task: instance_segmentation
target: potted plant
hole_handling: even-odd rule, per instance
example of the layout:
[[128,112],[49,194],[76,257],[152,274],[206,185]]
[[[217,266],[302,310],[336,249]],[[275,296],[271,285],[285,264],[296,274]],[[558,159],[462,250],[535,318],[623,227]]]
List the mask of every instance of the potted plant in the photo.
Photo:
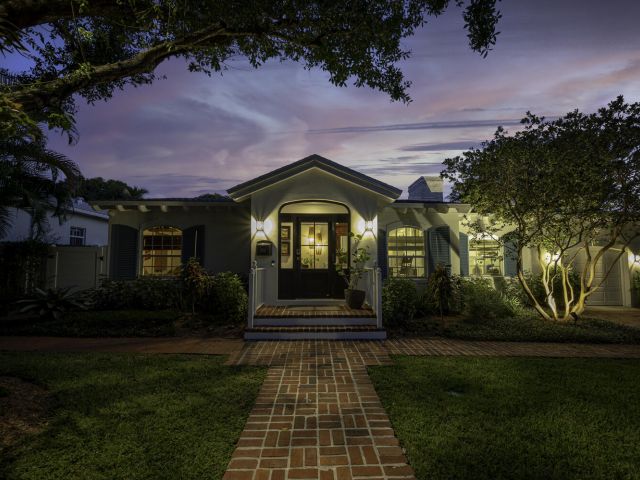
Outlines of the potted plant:
[[360,280],[364,274],[366,262],[370,260],[370,256],[368,247],[360,247],[359,244],[362,238],[362,235],[351,232],[349,234],[350,238],[355,239],[353,251],[350,259],[347,251],[338,250],[336,258],[336,270],[339,275],[344,278],[347,285],[345,291],[345,301],[350,308],[357,309],[361,309],[365,299],[365,291],[357,289]]

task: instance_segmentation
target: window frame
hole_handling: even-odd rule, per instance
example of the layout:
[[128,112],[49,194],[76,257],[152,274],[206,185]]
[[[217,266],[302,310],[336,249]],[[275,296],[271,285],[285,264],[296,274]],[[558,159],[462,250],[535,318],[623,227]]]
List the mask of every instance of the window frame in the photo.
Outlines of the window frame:
[[[390,278],[425,279],[427,276],[427,257],[425,237],[425,233],[423,229],[414,225],[401,225],[387,231],[386,242],[387,271]],[[398,237],[397,232],[404,229],[413,229],[413,235],[404,235],[399,238],[409,238],[420,239],[412,241],[412,245],[408,245],[405,239],[403,250],[398,248],[399,245],[397,241]],[[402,268],[407,268],[415,270],[415,275],[402,275],[398,273]],[[411,265],[397,265],[397,259],[403,259],[405,258],[411,258]],[[394,252],[404,251],[403,255],[390,255],[393,238],[396,238]]]
[[[86,246],[86,227],[70,226],[69,235],[69,245],[74,246]],[[81,236],[77,234],[78,231],[81,232]]]
[[[490,234],[485,234],[485,238],[480,238],[476,235],[468,235],[468,252],[469,272],[469,276],[478,278],[489,277],[505,277],[505,250],[504,246],[496,235]],[[498,273],[496,274],[482,272],[479,275],[475,273],[475,267],[479,265],[477,262],[477,255],[472,253],[473,249],[472,246],[474,242],[483,241],[481,240],[489,241],[493,241],[497,243],[497,253]],[[472,262],[472,258],[476,258],[476,262]]]
[[[160,278],[175,277],[179,275],[183,264],[182,254],[184,238],[183,240],[184,229],[170,225],[152,225],[141,228],[140,267],[140,275],[146,277],[153,277]],[[146,248],[145,237],[159,237],[180,238],[178,246],[173,239],[166,245],[164,245],[164,240],[158,245],[151,245],[161,248]],[[163,267],[169,270],[161,273],[155,273],[156,266],[155,259],[170,259],[169,264]],[[173,230],[173,235],[149,235],[146,233],[155,230]],[[157,253],[145,253],[146,251],[153,252],[163,252],[164,250],[178,253],[163,254]],[[144,265],[147,259],[151,260],[151,265]],[[172,248],[162,248],[166,246]],[[153,271],[147,271],[148,268]]]

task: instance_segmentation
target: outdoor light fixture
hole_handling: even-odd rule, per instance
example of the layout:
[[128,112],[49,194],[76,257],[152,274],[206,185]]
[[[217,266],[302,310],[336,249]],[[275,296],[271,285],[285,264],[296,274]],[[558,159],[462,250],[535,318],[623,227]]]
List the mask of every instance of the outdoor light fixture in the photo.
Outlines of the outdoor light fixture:
[[259,231],[263,232],[264,230],[264,222],[262,221],[257,221],[256,224],[256,230]]
[[369,232],[373,231],[373,221],[371,220],[369,220],[365,222],[365,231],[369,231]]

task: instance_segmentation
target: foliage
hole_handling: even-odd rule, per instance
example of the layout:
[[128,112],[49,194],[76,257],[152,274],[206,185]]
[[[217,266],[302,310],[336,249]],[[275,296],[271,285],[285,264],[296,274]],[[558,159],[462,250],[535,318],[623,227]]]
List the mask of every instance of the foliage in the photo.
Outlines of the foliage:
[[431,273],[428,279],[422,302],[425,306],[427,311],[434,311],[439,314],[441,318],[445,315],[455,311],[458,306],[459,300],[459,282],[450,275],[449,271],[444,265],[438,264],[434,272]]
[[[499,291],[504,294],[507,298],[516,300],[522,305],[533,307],[533,303],[524,289],[521,282],[517,279],[509,279],[505,278],[501,284],[497,286]],[[523,274],[527,284],[534,296],[540,304],[546,303],[546,294],[543,282],[542,274],[537,275],[527,271],[526,270]],[[561,275],[553,275],[553,293],[556,305],[560,307],[564,307],[564,300],[562,296],[562,279]],[[570,286],[576,291],[580,289],[580,278],[578,273],[572,270],[568,271]]]
[[98,288],[94,290],[93,297],[96,309],[101,310],[137,309],[155,310],[180,309],[183,305],[180,282],[174,279],[156,278],[143,276],[133,280],[117,280],[105,279]]
[[498,479],[583,479],[600,480],[637,478],[640,466],[640,394],[640,363],[630,359],[591,359],[434,357],[395,357],[394,365],[370,368],[370,377],[417,477],[430,480],[457,479],[491,480]]
[[0,137],[0,238],[6,235],[11,224],[11,208],[21,208],[32,215],[32,238],[41,240],[47,225],[47,214],[50,210],[55,217],[63,218],[71,204],[79,175],[78,167],[65,156],[47,149],[45,141],[31,139],[23,135]]
[[353,243],[351,255],[351,260],[347,252],[339,249],[336,256],[336,272],[345,280],[348,289],[354,290],[358,289],[359,283],[365,272],[365,265],[370,259],[369,247],[360,247],[359,245],[362,239],[362,234],[355,234],[349,231],[349,236]]
[[181,277],[182,285],[184,292],[185,298],[187,298],[191,306],[192,313],[195,313],[196,305],[201,303],[211,283],[211,279],[204,268],[201,265],[197,259],[192,257],[188,260],[187,264],[182,267]]
[[106,180],[101,177],[90,178],[86,179],[81,176],[77,195],[88,201],[103,200],[130,200],[141,199],[148,192],[146,189],[129,185],[119,180],[108,179]]
[[0,315],[6,312],[11,304],[17,300],[31,294],[36,287],[43,287],[45,282],[45,268],[48,246],[40,241],[9,242],[0,244]]
[[[446,160],[443,176],[453,182],[453,199],[472,204],[477,218],[490,217],[490,222],[470,222],[470,228],[476,233],[510,232],[500,237],[503,243],[514,242],[518,268],[518,276],[532,304],[543,318],[559,320],[574,319],[583,313],[586,302],[605,280],[597,275],[595,266],[608,252],[620,259],[629,243],[640,234],[637,226],[640,219],[640,103],[627,104],[621,96],[594,114],[584,114],[576,110],[554,121],[547,121],[530,113],[522,120],[523,129],[512,135],[499,127],[493,139],[483,143],[482,147]],[[545,303],[540,302],[531,290],[523,271],[522,253],[525,248],[535,249],[545,292]],[[571,270],[580,276],[580,288],[572,290]],[[580,270],[576,263],[579,254],[584,257],[584,267]],[[558,293],[564,301],[560,308],[555,299]],[[559,277],[562,289],[559,293],[555,288]]]
[[402,324],[412,321],[417,311],[417,307],[419,299],[415,283],[409,279],[394,277],[390,277],[385,282],[382,289],[382,307],[383,319],[387,325]]
[[472,277],[462,277],[460,283],[460,297],[462,313],[470,319],[480,321],[479,320],[512,317],[518,314],[519,310],[519,306],[518,301],[507,297],[499,291],[491,284],[489,279]]
[[170,310],[88,310],[90,311],[67,312],[59,319],[33,321],[18,317],[5,319],[0,322],[0,335],[25,335],[75,337],[167,337],[176,335],[176,323],[180,320],[181,313]]
[[240,278],[237,274],[230,272],[221,272],[213,276],[212,280],[209,285],[207,296],[208,298],[203,309],[205,313],[209,313],[229,323],[236,324],[241,324],[245,322],[247,317],[248,297],[245,287]]
[[[45,2],[6,2],[0,8],[0,43],[4,52],[21,54],[33,63],[33,67],[17,76],[17,81],[5,87],[0,96],[0,124],[9,125],[19,122],[33,128],[38,121],[70,131],[75,110],[73,95],[77,94],[91,102],[109,98],[116,89],[151,83],[156,77],[154,70],[163,61],[176,57],[185,59],[189,70],[209,74],[225,70],[230,59],[241,57],[256,69],[270,60],[301,62],[306,69],[318,68],[327,72],[331,83],[341,87],[352,81],[357,87],[367,86],[389,94],[392,99],[408,101],[407,89],[409,85],[397,64],[411,55],[401,44],[426,22],[427,18],[441,15],[451,5],[461,7],[471,49],[485,55],[496,42],[496,24],[501,15],[495,8],[496,0],[403,0],[378,0],[307,2],[284,0],[263,0],[251,2],[236,0],[187,0],[180,2],[169,0],[127,0],[119,1],[49,0]],[[20,116],[29,114],[28,123]]]
[[20,306],[20,313],[36,313],[40,318],[60,320],[65,312],[76,310],[87,310],[90,304],[85,292],[71,292],[71,287],[63,288],[43,290],[39,288],[35,288],[31,297],[17,301],[16,304]]
[[0,375],[29,379],[46,387],[56,401],[56,408],[49,412],[46,431],[41,434],[29,436],[3,452],[0,458],[0,477],[4,479],[40,480],[44,478],[127,479],[189,479],[222,478],[265,376],[266,369],[251,367],[226,367],[224,356],[190,355],[148,355],[83,353],[77,354],[21,353],[0,353]]

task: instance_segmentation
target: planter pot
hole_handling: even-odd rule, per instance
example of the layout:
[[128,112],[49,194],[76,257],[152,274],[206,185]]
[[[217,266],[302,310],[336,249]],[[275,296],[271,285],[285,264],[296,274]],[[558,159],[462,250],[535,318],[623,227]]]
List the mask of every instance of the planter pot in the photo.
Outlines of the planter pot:
[[363,305],[365,298],[365,291],[359,290],[345,289],[344,291],[345,295],[345,299],[348,306],[353,309],[361,309]]

